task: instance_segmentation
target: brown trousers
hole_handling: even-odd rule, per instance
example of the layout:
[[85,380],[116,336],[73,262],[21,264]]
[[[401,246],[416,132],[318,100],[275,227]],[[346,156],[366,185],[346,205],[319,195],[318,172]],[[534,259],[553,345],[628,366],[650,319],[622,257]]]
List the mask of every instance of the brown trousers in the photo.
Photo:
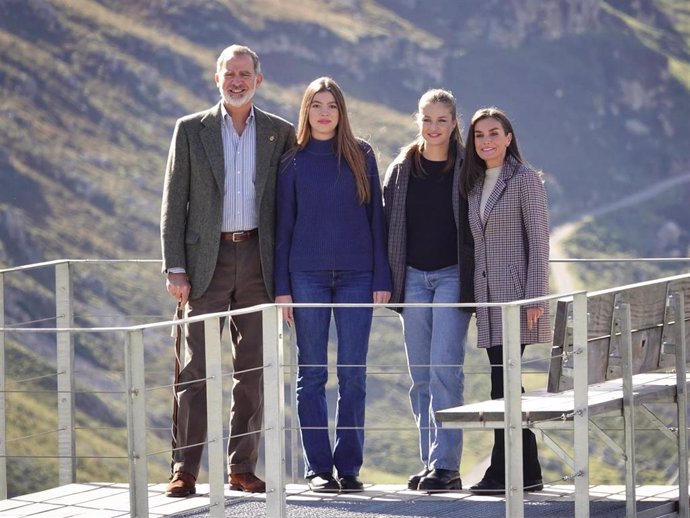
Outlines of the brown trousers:
[[[236,373],[261,366],[263,358],[262,327],[261,312],[232,317],[230,322],[234,379],[230,417],[230,437],[228,445],[227,462],[229,473],[255,473],[263,414],[263,371],[259,370],[242,373]],[[180,374],[177,396],[179,403],[177,429],[177,448],[173,453],[173,471],[183,471],[198,476],[203,448],[207,435],[204,323],[200,322],[187,325],[185,365]],[[186,316],[191,316],[242,308],[269,302],[261,272],[258,237],[242,242],[221,241],[220,249],[215,271],[209,287],[202,296],[187,303]]]

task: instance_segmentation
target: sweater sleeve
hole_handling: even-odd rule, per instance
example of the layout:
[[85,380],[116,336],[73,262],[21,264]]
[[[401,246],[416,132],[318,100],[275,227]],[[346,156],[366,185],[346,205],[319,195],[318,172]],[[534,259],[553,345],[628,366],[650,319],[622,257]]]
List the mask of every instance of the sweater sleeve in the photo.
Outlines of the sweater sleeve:
[[275,296],[291,295],[291,291],[289,275],[289,259],[295,223],[297,209],[295,191],[295,178],[294,157],[288,161],[282,163],[279,169],[276,198],[276,231],[274,277],[275,283]]
[[369,145],[363,145],[371,189],[370,212],[370,221],[373,244],[374,261],[373,278],[373,291],[392,291],[392,286],[391,273],[387,255],[387,238],[386,225],[383,207],[382,193],[378,169],[375,156],[373,151]]

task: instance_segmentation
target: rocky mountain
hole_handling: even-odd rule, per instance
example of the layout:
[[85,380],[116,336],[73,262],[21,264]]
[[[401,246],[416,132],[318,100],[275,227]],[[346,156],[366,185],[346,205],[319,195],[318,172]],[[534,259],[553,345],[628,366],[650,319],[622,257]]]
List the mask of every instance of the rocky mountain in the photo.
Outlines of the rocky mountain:
[[[526,158],[546,172],[554,223],[669,177],[690,172],[690,154],[677,142],[689,129],[690,50],[687,9],[682,1],[570,1],[498,0],[483,2],[450,0],[298,1],[285,8],[276,0],[246,2],[61,0],[3,0],[0,4],[0,21],[3,61],[0,78],[3,86],[0,170],[5,187],[0,196],[2,263],[11,265],[78,253],[106,257],[138,256],[158,257],[155,235],[162,170],[174,118],[213,103],[216,96],[212,78],[214,57],[228,43],[241,41],[259,50],[268,82],[259,92],[259,103],[293,120],[304,84],[322,74],[337,78],[350,98],[356,126],[380,151],[381,167],[415,131],[409,117],[421,92],[434,85],[453,89],[466,120],[477,107],[495,103],[512,115]],[[670,213],[661,226],[674,222],[687,243],[687,219]],[[672,205],[667,199],[656,207]]]
[[[213,82],[215,58],[223,47],[239,41],[258,51],[266,78],[256,97],[259,105],[296,122],[297,108],[305,85],[317,76],[331,75],[343,86],[356,130],[375,145],[382,169],[415,132],[411,116],[421,93],[429,87],[447,87],[455,92],[465,121],[479,106],[500,105],[512,118],[525,158],[545,172],[553,225],[564,223],[674,177],[690,176],[690,152],[684,138],[690,133],[690,10],[685,0],[345,0],[57,0],[0,0],[0,268],[60,258],[159,258],[158,223],[163,170],[175,118],[211,105],[218,98]],[[611,256],[690,255],[689,182],[681,182],[651,198],[593,219],[568,243],[572,256]],[[160,275],[153,266],[123,272],[114,268],[79,269],[79,297],[84,323],[129,321],[127,315],[159,315],[169,313]],[[23,322],[52,316],[52,276],[47,272],[8,281],[5,306],[9,322]],[[78,339],[77,355],[96,370],[121,362],[119,346],[104,348],[99,339]],[[21,361],[30,363],[51,348],[44,337],[9,340]],[[148,348],[153,366],[163,344]]]

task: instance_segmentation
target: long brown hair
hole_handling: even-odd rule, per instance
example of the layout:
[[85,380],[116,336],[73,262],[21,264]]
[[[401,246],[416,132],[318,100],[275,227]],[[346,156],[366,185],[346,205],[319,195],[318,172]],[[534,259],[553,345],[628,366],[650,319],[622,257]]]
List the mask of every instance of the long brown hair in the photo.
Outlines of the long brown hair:
[[[457,103],[451,91],[443,89],[430,89],[421,96],[418,102],[418,109],[416,115],[418,123],[424,107],[430,104],[437,103],[441,103],[449,109],[452,119],[457,123],[450,136],[448,156],[442,172],[447,173],[453,170],[456,158],[458,154],[462,155],[464,150],[463,140],[461,134],[461,120],[457,113]],[[401,149],[400,156],[412,157],[412,167],[411,172],[414,177],[423,177],[427,174],[422,165],[421,159],[426,143],[420,131],[414,141]]]
[[461,194],[466,197],[476,184],[484,177],[486,169],[486,164],[484,160],[479,157],[476,151],[474,132],[476,124],[481,120],[491,118],[499,122],[503,129],[504,134],[511,133],[512,138],[506,152],[506,157],[511,156],[519,163],[525,163],[519,150],[517,138],[512,125],[506,114],[497,107],[486,107],[478,110],[474,113],[468,130],[467,143],[464,161],[462,165],[460,186]]
[[338,123],[336,127],[335,144],[335,153],[338,158],[338,163],[343,157],[354,174],[358,200],[360,204],[369,203],[371,196],[371,190],[367,172],[365,156],[361,147],[351,128],[348,117],[344,96],[341,89],[331,77],[320,77],[311,82],[306,89],[300,106],[297,133],[297,143],[294,149],[295,153],[304,149],[311,138],[311,128],[309,122],[309,111],[314,97],[318,92],[328,91],[333,95],[338,109]]

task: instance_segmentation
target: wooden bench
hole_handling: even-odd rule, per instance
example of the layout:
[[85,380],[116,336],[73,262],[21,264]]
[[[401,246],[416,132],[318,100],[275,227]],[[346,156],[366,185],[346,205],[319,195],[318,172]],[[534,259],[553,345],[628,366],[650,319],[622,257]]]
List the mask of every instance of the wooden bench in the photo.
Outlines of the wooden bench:
[[[677,442],[679,473],[679,502],[673,503],[681,516],[688,516],[688,462],[687,427],[676,424],[687,422],[687,390],[690,379],[686,373],[687,348],[690,343],[690,326],[684,325],[690,317],[690,274],[563,298],[556,302],[553,346],[546,389],[519,394],[519,389],[506,400],[489,400],[437,412],[436,417],[443,427],[506,429],[506,500],[506,516],[521,516],[522,498],[522,477],[519,452],[509,453],[510,443],[521,445],[521,440],[508,430],[524,427],[540,430],[548,445],[572,468],[575,475],[576,516],[589,516],[589,474],[588,457],[590,433],[595,433],[609,446],[621,452],[626,460],[626,516],[635,516],[635,412],[644,415],[666,436]],[[622,415],[625,438],[623,447],[595,420],[597,416]],[[555,430],[574,430],[574,459],[550,432]],[[668,423],[668,416],[656,415],[653,404],[674,403],[676,407],[674,423]],[[657,509],[660,514],[646,512],[645,516],[663,516],[668,510],[668,504]],[[518,507],[511,501],[511,495],[520,499]]]

